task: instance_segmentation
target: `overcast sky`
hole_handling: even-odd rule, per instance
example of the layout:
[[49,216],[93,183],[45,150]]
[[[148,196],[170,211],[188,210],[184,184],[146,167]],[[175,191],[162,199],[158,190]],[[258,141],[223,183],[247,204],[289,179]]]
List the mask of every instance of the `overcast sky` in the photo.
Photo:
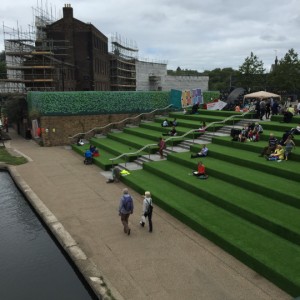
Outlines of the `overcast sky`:
[[62,17],[62,9],[65,3],[69,3],[73,8],[74,17],[84,22],[89,22],[108,37],[116,33],[129,43],[136,44],[139,50],[139,57],[159,61],[167,61],[167,68],[175,70],[179,66],[183,69],[191,69],[200,71],[229,67],[236,69],[244,62],[246,57],[250,56],[251,50],[262,61],[267,72],[274,61],[276,52],[279,60],[293,47],[300,57],[300,0],[203,0],[110,0],[102,1],[96,0],[50,1],[40,0],[36,1],[28,0],[2,0],[0,7],[0,18],[2,27],[0,39],[0,51],[4,49],[3,42],[3,27],[21,28],[23,32],[29,30],[29,25],[33,25],[33,8],[40,7],[58,19]]

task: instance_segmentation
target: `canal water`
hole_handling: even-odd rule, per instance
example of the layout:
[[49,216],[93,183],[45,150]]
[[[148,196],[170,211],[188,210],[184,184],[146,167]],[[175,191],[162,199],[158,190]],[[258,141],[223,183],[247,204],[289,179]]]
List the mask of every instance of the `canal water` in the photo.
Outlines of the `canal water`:
[[46,300],[50,299],[65,300],[74,300],[97,299],[85,283],[83,279],[66,257],[61,249],[54,241],[22,194],[17,188],[9,174],[4,171],[0,171],[0,283],[0,299],[7,300],[14,300],[18,299],[27,300],[33,300],[37,299]]

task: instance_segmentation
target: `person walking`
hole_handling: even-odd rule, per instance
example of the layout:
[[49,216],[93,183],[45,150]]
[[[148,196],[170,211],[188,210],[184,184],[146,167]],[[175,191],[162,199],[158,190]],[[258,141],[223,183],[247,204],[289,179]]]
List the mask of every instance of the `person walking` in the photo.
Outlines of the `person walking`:
[[260,102],[260,120],[263,120],[263,118],[266,112],[266,102],[262,99]]
[[144,196],[143,205],[143,212],[140,223],[140,224],[143,228],[145,225],[146,218],[148,218],[149,228],[149,232],[152,232],[153,228],[152,221],[153,201],[152,203],[151,193],[148,191],[146,191]]
[[130,236],[131,230],[129,227],[128,222],[130,214],[132,214],[134,209],[133,199],[129,193],[127,188],[124,188],[123,191],[123,195],[120,200],[119,209],[119,216],[121,217],[121,221],[123,225],[124,233],[125,233]]
[[166,145],[165,140],[161,137],[160,137],[158,145],[159,149],[160,158],[163,159],[163,150],[166,149]]

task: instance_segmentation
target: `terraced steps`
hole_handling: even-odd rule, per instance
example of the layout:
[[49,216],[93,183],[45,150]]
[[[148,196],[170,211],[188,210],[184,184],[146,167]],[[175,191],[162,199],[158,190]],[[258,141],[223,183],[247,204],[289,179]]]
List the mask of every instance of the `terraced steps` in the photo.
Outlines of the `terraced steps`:
[[[156,155],[158,139],[164,131],[169,131],[170,127],[162,128],[160,123],[166,117],[160,118],[156,117],[155,122],[142,122],[140,127],[126,127],[122,133],[109,133],[105,139],[94,139],[90,141],[100,149],[100,160],[121,152],[132,152],[148,144],[153,144],[139,160],[143,169],[135,171],[130,169],[130,176],[122,177],[122,181],[140,193],[150,189],[154,202],[198,232],[202,234],[295,297],[300,295],[300,198],[299,194],[300,164],[300,157],[298,149],[294,150],[289,161],[277,162],[267,161],[258,155],[266,145],[270,130],[281,138],[286,125],[290,128],[292,124],[278,124],[274,121],[260,122],[265,130],[261,141],[241,143],[232,141],[229,135],[232,126],[237,127],[252,121],[242,117],[230,122],[221,134],[211,131],[201,135],[201,139],[185,139],[181,144],[173,146],[171,142],[166,152],[168,160],[151,161]],[[199,128],[202,123],[204,114],[210,121],[234,114],[233,112],[200,111],[200,115],[184,115],[180,113],[170,113],[168,119],[177,118],[179,124],[176,128],[179,133]],[[206,135],[213,140],[209,145],[209,153],[206,158],[202,158],[209,174],[209,180],[201,180],[191,175],[196,166],[198,159],[190,159],[191,152],[198,152],[202,144],[209,142],[202,140]],[[83,148],[77,149],[73,149],[83,155]],[[171,153],[180,149],[184,150],[179,153]]]
[[[109,170],[112,168],[112,164],[120,164],[125,162],[125,160],[123,159],[119,159],[113,162],[109,159],[116,157],[116,155],[114,155],[110,152],[105,150],[104,149],[99,147],[100,156],[98,157],[93,157],[93,163],[97,165],[99,167],[104,170]],[[72,145],[72,149],[80,155],[81,155],[83,160],[84,160],[84,155],[85,151],[89,148],[90,144],[89,143],[82,146],[74,145]]]
[[[255,170],[259,170],[268,174],[272,174],[280,177],[283,179],[287,179],[300,182],[300,162],[290,160],[279,163],[274,162],[270,161],[266,161],[265,158],[259,157],[254,152],[247,149],[237,149],[231,146],[231,147],[211,143],[208,147],[209,149],[207,160],[211,157],[237,165],[243,166]],[[201,145],[191,145],[190,149],[192,153],[197,153],[201,149]]]
[[[299,187],[299,183],[288,179],[283,180],[282,178],[272,174],[267,174],[262,171],[252,169],[238,165],[238,166],[226,161],[217,159],[212,157],[207,158],[205,161],[205,165],[207,169],[207,173],[211,176],[215,177],[226,182],[235,183],[236,186],[242,187],[246,190],[253,190],[257,193],[292,206],[300,208]],[[177,153],[168,155],[168,160],[176,162],[191,169],[196,169],[197,160],[191,159],[188,152],[186,153]],[[288,193],[284,193],[286,189],[288,189]],[[269,162],[273,164],[278,162]]]
[[[151,190],[155,204],[157,204],[174,216],[227,251],[250,267],[270,280],[286,291],[295,296],[300,293],[300,247],[242,218],[223,209],[208,201],[202,199],[201,194],[197,195],[169,181],[169,178],[160,177],[147,170],[141,170],[130,173],[132,174],[121,179],[124,183],[141,193],[147,190]],[[210,179],[207,181],[202,181],[197,179],[200,186],[208,183]]]
[[[231,137],[226,137],[214,136],[211,141],[215,144],[226,146],[237,149],[247,150],[252,152],[258,155],[262,152],[263,148],[269,144],[265,141],[253,142],[244,142],[244,143],[236,141],[232,141]],[[289,156],[290,161],[300,161],[300,156],[299,151],[296,147]]]
[[[275,201],[271,198],[258,194],[254,191],[247,191],[231,182],[225,182],[219,179],[210,176],[210,180],[202,181],[191,175],[191,169],[170,161],[165,161],[158,163],[156,162],[144,164],[144,170],[152,173],[173,183],[179,187],[191,192],[205,200],[215,204],[268,230],[299,245],[300,245],[300,217],[299,219],[300,210],[286,205],[282,203]],[[177,171],[180,167],[180,172]]]

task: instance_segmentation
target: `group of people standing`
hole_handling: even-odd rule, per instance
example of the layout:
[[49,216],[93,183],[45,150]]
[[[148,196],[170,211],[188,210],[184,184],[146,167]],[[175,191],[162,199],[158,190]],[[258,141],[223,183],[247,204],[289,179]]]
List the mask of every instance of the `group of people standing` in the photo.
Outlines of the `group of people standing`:
[[[124,187],[123,192],[123,194],[120,200],[119,207],[119,216],[121,217],[121,221],[123,226],[123,230],[125,234],[130,235],[131,233],[131,229],[129,226],[129,218],[132,213],[133,215],[134,207],[133,198],[129,193],[128,189]],[[139,223],[141,227],[145,227],[146,219],[148,219],[149,231],[150,232],[154,231],[153,230],[152,217],[153,207],[153,203],[150,191],[146,191],[144,195],[142,213],[141,219]]]
[[264,99],[256,101],[255,107],[256,113],[256,118],[260,118],[262,121],[264,116],[267,119],[269,119],[272,111],[272,115],[278,115],[279,113],[280,106],[277,100],[272,99],[274,98],[270,98],[266,100],[264,100]]
[[266,99],[257,100],[255,104],[256,118],[260,118],[260,120],[263,120],[263,118],[269,119],[271,114],[274,115],[283,114],[284,118],[283,122],[288,123],[291,121],[293,116],[299,114],[300,112],[300,104],[299,100],[298,103],[294,105],[290,104],[285,108],[286,107],[281,107],[279,101],[272,98],[271,98],[264,100]]

